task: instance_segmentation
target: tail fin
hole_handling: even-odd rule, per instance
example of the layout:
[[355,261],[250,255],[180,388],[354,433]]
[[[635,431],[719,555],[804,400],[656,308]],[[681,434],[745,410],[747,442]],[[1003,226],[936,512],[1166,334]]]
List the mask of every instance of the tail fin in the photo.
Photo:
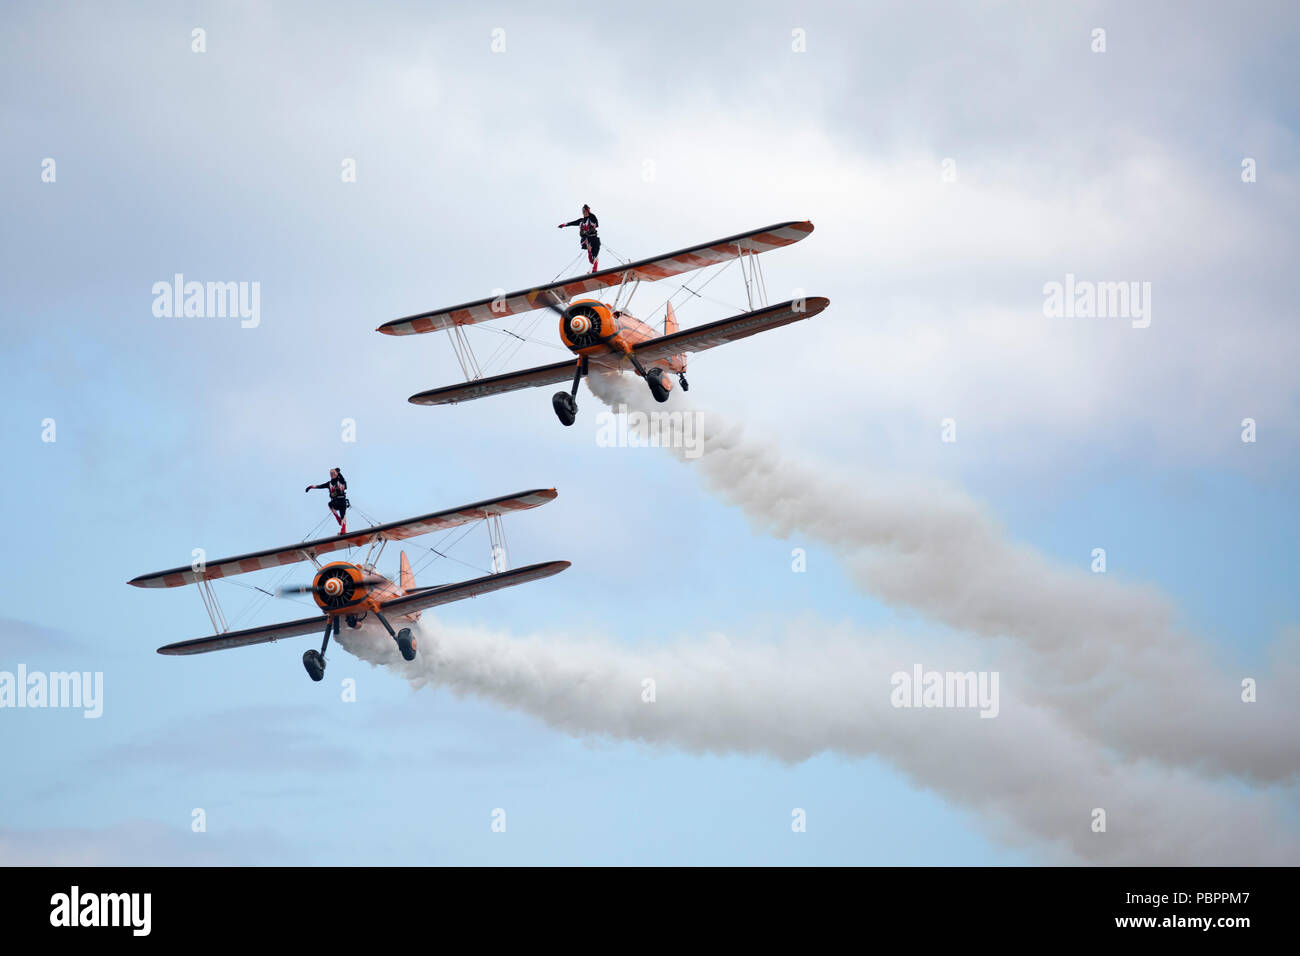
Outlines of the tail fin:
[[[684,374],[687,366],[685,353],[667,357],[663,364],[671,371],[680,374]],[[663,333],[668,335],[679,331],[679,325],[672,304],[667,302]]]
[[399,585],[404,593],[408,593],[414,590],[417,586],[406,554],[403,550],[400,555],[400,566]]
[[678,331],[679,327],[672,304],[668,301],[664,323],[664,333],[665,335],[674,333]]

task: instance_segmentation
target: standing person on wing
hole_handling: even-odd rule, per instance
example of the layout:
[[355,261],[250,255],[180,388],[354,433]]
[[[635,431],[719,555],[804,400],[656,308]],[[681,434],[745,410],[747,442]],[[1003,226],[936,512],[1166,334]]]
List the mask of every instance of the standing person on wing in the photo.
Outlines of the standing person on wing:
[[584,204],[582,208],[583,216],[573,221],[559,224],[558,228],[563,228],[569,226],[579,226],[580,247],[587,251],[592,273],[598,272],[598,258],[601,242],[597,234],[598,224],[598,219],[591,211],[589,206]]
[[345,515],[350,503],[346,495],[347,484],[339,468],[330,468],[330,481],[317,485],[311,485],[306,488],[305,492],[316,489],[329,489],[329,507],[339,524],[339,534],[347,534]]

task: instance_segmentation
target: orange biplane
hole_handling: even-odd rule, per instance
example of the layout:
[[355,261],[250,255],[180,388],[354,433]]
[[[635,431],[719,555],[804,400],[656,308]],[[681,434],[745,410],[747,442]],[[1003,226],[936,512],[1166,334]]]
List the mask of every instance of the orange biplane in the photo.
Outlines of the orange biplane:
[[[387,540],[402,540],[482,520],[497,521],[501,515],[536,507],[556,498],[555,489],[537,489],[335,536],[210,562],[196,560],[191,566],[138,576],[127,583],[144,589],[197,584],[217,634],[159,647],[158,654],[187,655],[276,641],[282,638],[318,633],[322,630],[321,616],[229,632],[210,582],[220,578],[307,561],[318,567],[311,585],[279,589],[281,594],[309,593],[325,616],[321,649],[305,651],[302,662],[313,681],[323,680],[325,665],[324,654],[331,635],[339,634],[342,620],[355,629],[372,613],[395,641],[405,661],[414,660],[418,648],[409,626],[394,631],[389,614],[414,624],[425,609],[551,576],[569,567],[568,561],[552,561],[495,573],[459,583],[417,588],[406,553],[402,551],[397,583],[377,574],[374,567]],[[357,563],[338,561],[321,565],[318,556],[347,548],[369,546],[365,557]]]
[[[813,231],[812,222],[790,221],[540,287],[390,321],[378,327],[379,332],[396,336],[448,330],[469,382],[420,392],[408,400],[421,405],[451,404],[529,387],[538,387],[572,380],[571,390],[554,393],[552,406],[564,426],[572,425],[576,417],[578,385],[592,365],[615,372],[630,369],[645,379],[655,400],[665,402],[673,386],[669,373],[675,374],[685,390],[686,355],[814,316],[830,303],[825,297],[800,298],[770,306],[764,304],[765,285],[757,259],[758,254],[798,242]],[[680,329],[670,300],[666,305],[662,332],[627,313],[625,305],[641,281],[663,279],[711,266],[740,262],[749,303],[748,312],[689,329]],[[476,363],[462,357],[468,345],[461,335],[462,327],[546,307],[560,315],[559,330],[564,345],[577,356],[574,360],[488,377],[475,374]],[[611,288],[616,289],[612,304],[581,296]]]

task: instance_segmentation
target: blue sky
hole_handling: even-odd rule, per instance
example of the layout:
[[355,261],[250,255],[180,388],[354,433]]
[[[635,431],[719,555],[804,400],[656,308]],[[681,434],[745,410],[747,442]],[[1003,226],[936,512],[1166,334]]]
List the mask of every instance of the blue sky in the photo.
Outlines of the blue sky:
[[[10,770],[0,797],[0,859],[9,862],[241,863],[1002,864],[1087,860],[1040,831],[1017,829],[925,761],[827,746],[808,760],[561,729],[521,701],[424,687],[334,648],[324,684],[309,682],[299,661],[306,639],[194,658],[160,658],[153,649],[210,628],[194,589],[140,591],[123,584],[138,573],[300,539],[324,516],[324,496],[299,490],[342,465],[358,507],[383,521],[537,486],[558,488],[556,502],[506,521],[514,563],[566,558],[574,566],[560,577],[445,608],[428,624],[565,640],[591,637],[618,651],[656,653],[725,632],[737,647],[779,644],[796,628],[839,632],[971,666],[989,650],[933,615],[861,585],[834,547],[801,530],[779,540],[662,450],[596,446],[597,399],[583,389],[577,426],[561,429],[542,389],[452,408],[414,408],[405,397],[459,376],[443,337],[387,338],[372,330],[387,319],[551,278],[576,254],[574,232],[554,229],[588,201],[600,216],[606,253],[632,259],[784,219],[813,219],[816,233],[763,263],[773,302],[798,288],[833,301],[817,319],[693,359],[691,398],[818,473],[899,475],[965,490],[1016,541],[1055,566],[1086,571],[1093,547],[1107,548],[1110,578],[1163,593],[1182,632],[1206,642],[1227,680],[1266,670],[1296,642],[1297,336],[1290,273],[1297,256],[1296,15],[1283,4],[1253,4],[1247,14],[1178,5],[1083,5],[1066,10],[1011,5],[757,6],[744,20],[683,5],[654,17],[577,4],[545,17],[509,3],[454,16],[411,5],[9,5],[3,15],[3,307],[9,540],[0,668],[102,670],[105,712],[0,710],[0,739]],[[1044,318],[1041,286],[1065,275],[1153,283],[1153,324]],[[261,284],[261,321],[155,318],[150,287],[175,275]],[[744,301],[736,275],[725,275],[680,314],[686,325],[719,318]],[[1246,790],[1294,821],[1294,781],[1211,778],[1205,786]],[[529,342],[496,371],[557,360],[560,352]],[[487,531],[476,528],[454,554],[486,567]],[[438,560],[421,584],[474,575],[465,566]],[[245,623],[299,617],[302,608],[280,600]],[[1295,728],[1272,716],[1266,737],[1294,747]],[[650,287],[635,302],[649,314],[673,289]],[[248,604],[248,591],[220,588],[228,615]],[[995,651],[1008,673],[1022,665],[1013,642]],[[499,345],[499,332],[475,329],[480,356]],[[807,548],[808,573],[790,573],[791,548]],[[706,727],[719,717],[704,705],[682,718]],[[1242,418],[1258,420],[1258,443],[1240,442]],[[939,421],[952,416],[960,439],[941,444]],[[1242,157],[1257,160],[1258,182],[1240,182]],[[790,832],[793,807],[808,810],[807,833]],[[495,807],[509,812],[507,833],[490,832]],[[193,808],[207,810],[207,833],[190,832]],[[341,419],[356,420],[357,442],[340,441]],[[1107,29],[1106,53],[1088,49],[1097,26]],[[532,337],[554,340],[552,318],[542,317]],[[345,158],[357,160],[357,182],[339,180]],[[206,53],[191,52],[193,28],[206,30]]]

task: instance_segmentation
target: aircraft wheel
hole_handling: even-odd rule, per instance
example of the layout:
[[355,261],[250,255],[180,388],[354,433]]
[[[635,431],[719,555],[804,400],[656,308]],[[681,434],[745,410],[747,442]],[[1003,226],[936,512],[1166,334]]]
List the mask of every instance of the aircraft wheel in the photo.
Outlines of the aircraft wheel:
[[415,659],[417,650],[415,637],[414,639],[409,628],[403,628],[397,633],[396,640],[398,646],[404,660],[411,661]]
[[553,407],[557,416],[563,425],[568,426],[573,425],[576,419],[577,407],[576,401],[569,392],[560,391],[553,394]]
[[662,369],[656,367],[648,370],[645,376],[651,392],[657,402],[662,403],[668,401],[670,386],[667,377]]
[[303,656],[303,663],[306,670],[313,681],[319,682],[323,679],[325,668],[325,660],[319,651],[312,649],[305,652]]

